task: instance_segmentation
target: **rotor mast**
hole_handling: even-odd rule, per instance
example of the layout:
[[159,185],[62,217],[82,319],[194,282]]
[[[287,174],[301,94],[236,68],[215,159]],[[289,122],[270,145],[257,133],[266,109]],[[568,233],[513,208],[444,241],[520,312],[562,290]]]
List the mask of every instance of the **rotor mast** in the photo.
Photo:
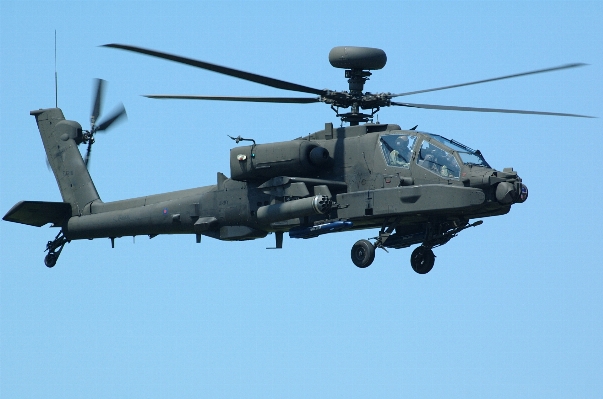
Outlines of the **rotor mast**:
[[349,91],[352,97],[353,101],[351,105],[351,112],[341,116],[344,121],[349,122],[351,126],[357,125],[361,122],[366,122],[371,115],[360,113],[361,102],[364,95],[363,91],[365,82],[369,79],[371,72],[360,69],[351,69],[345,71],[345,77],[348,78],[349,87]]

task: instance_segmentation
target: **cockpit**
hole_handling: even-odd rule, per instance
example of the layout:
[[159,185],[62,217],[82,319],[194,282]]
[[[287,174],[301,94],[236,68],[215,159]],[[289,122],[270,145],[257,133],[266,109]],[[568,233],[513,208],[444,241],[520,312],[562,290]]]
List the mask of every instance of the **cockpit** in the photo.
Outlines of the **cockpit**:
[[420,148],[416,159],[418,165],[444,178],[451,178],[458,179],[460,176],[460,167],[458,162],[452,152],[442,147],[433,144],[433,142],[423,141]]
[[385,135],[381,137],[381,146],[386,163],[390,166],[401,167],[406,169],[410,169],[410,163],[412,156],[414,145],[417,139],[415,135],[399,134],[400,135],[393,134],[391,135]]
[[480,153],[456,141],[448,139],[439,135],[421,132],[421,135],[428,136],[421,140],[419,135],[408,133],[382,135],[380,141],[381,150],[387,165],[406,169],[410,169],[412,160],[419,166],[443,178],[460,179],[461,164],[491,168]]

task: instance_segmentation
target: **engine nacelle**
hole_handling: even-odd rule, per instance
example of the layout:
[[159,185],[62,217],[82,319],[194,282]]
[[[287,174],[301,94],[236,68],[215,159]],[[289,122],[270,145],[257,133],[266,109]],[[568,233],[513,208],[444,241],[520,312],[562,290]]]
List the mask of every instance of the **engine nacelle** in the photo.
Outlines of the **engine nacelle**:
[[233,148],[230,152],[230,166],[231,178],[235,180],[265,180],[280,176],[298,176],[311,175],[330,166],[330,156],[328,150],[306,140],[293,140],[293,141],[245,146]]

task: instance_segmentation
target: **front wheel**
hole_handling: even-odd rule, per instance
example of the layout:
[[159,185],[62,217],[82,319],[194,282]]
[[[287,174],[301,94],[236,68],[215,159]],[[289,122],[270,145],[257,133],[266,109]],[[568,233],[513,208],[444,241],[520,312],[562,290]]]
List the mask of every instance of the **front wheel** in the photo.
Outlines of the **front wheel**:
[[375,247],[367,240],[358,240],[353,246],[351,250],[351,257],[353,262],[357,267],[361,268],[365,268],[371,265],[374,260],[375,256]]
[[411,260],[411,265],[414,271],[419,274],[425,274],[432,270],[435,262],[435,256],[433,252],[430,248],[425,247],[421,245],[414,250],[411,255],[410,262]]

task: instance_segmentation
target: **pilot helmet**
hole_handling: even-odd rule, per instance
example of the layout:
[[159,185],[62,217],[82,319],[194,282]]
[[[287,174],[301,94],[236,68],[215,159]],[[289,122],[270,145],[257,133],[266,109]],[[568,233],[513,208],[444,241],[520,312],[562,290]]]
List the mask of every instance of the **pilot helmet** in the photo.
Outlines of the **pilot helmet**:
[[408,137],[404,136],[399,136],[396,140],[395,144],[396,144],[397,147],[408,147]]

